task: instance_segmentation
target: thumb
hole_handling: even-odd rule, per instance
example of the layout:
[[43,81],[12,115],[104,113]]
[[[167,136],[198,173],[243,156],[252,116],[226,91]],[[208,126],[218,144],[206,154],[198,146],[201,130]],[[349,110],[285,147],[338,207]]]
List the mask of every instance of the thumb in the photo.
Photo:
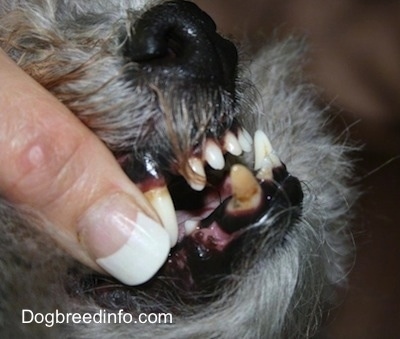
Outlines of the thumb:
[[138,188],[127,178],[110,152],[98,138],[58,101],[19,68],[0,50],[0,194],[9,201],[33,211],[43,219],[43,228],[68,252],[81,262],[99,271],[104,270],[126,284],[133,285],[143,283],[152,277],[166,260],[169,250],[169,237],[158,221],[158,217]]

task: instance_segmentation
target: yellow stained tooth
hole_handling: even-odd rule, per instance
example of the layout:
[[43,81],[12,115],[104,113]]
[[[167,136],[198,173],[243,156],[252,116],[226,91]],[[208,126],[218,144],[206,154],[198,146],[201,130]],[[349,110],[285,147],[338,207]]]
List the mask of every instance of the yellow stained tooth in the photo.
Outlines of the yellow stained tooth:
[[231,180],[232,190],[233,197],[228,204],[228,208],[230,212],[241,211],[256,208],[259,204],[261,200],[262,196],[262,192],[261,188],[253,174],[244,166],[240,164],[235,164],[231,169],[230,176]]
[[156,187],[144,192],[145,196],[152,205],[160,218],[163,225],[170,237],[170,247],[174,247],[177,242],[178,236],[178,225],[176,213],[174,207],[171,196],[166,186],[162,186],[160,187]]
[[195,157],[192,157],[188,159],[188,165],[195,175],[193,176],[184,176],[186,180],[191,187],[193,189],[197,191],[202,191],[206,185],[206,181],[207,181],[203,163],[200,159]]

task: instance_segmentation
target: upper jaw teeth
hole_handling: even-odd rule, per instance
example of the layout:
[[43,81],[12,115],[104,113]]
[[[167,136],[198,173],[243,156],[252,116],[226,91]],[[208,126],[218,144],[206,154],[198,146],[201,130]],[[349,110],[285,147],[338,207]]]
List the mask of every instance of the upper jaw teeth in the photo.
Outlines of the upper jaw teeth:
[[232,132],[229,131],[225,134],[224,139],[224,146],[225,150],[233,155],[237,156],[241,154],[243,150],[237,138]]
[[244,152],[249,152],[252,150],[252,146],[253,142],[251,135],[244,129],[240,129],[238,135],[238,141],[240,145]]
[[195,175],[193,176],[189,176],[185,178],[193,190],[199,191],[203,190],[205,186],[207,181],[203,163],[202,160],[196,157],[191,157],[188,161],[188,166],[189,164],[191,170]]
[[256,177],[263,180],[271,180],[273,176],[272,169],[278,167],[282,164],[274,150],[269,139],[263,131],[257,130],[254,135],[254,139],[245,129],[241,128],[238,131],[237,136],[231,131],[226,132],[222,140],[222,145],[219,145],[218,141],[211,139],[205,140],[203,156],[189,158],[188,163],[190,169],[189,173],[194,173],[194,175],[184,175],[186,180],[192,189],[198,191],[202,191],[205,187],[207,183],[206,173],[204,167],[206,162],[213,170],[222,170],[225,166],[225,162],[224,153],[229,153],[235,156],[241,155],[243,151],[247,152],[251,151],[252,145],[254,146],[254,168],[257,172]]
[[156,211],[165,229],[169,235],[170,239],[170,247],[172,248],[177,243],[178,237],[178,225],[176,213],[172,200],[171,196],[168,190],[167,186],[159,186],[161,187],[156,187],[144,192],[145,197],[146,197]]
[[272,147],[271,143],[269,139],[263,131],[257,130],[254,137],[254,152],[255,156],[254,169],[258,171],[257,176],[261,179],[272,179],[272,170],[274,167],[278,167],[282,164],[280,160]]
[[225,164],[225,160],[222,152],[220,147],[212,140],[207,140],[206,143],[205,148],[204,157],[206,161],[210,166],[212,168],[216,170],[220,170],[224,168]]
[[272,146],[268,138],[265,133],[260,130],[255,131],[254,142],[254,147],[255,159],[254,168],[255,170],[259,170],[262,166],[264,159],[268,158],[269,155],[272,154],[273,150]]
[[206,140],[204,150],[204,159],[208,164],[212,168],[216,170],[222,170],[225,166],[225,161],[222,149],[227,152],[233,155],[237,156],[245,152],[251,152],[252,139],[249,133],[244,129],[239,129],[237,138],[233,133],[229,131],[224,135],[223,140],[223,145],[221,146],[215,141],[211,139]]
[[[275,153],[268,138],[264,132],[257,130],[254,136],[254,142],[247,131],[239,129],[238,138],[231,132],[227,133],[224,138],[224,148],[228,151],[238,153],[240,148],[240,154],[242,150],[247,151],[249,145],[254,144],[254,150],[255,158],[254,169],[257,171],[256,176],[259,180],[272,180],[273,176],[272,172],[273,168],[280,166],[281,162]],[[178,237],[178,225],[176,213],[171,196],[163,179],[159,174],[155,165],[149,164],[153,166],[147,165],[146,169],[157,172],[156,175],[161,184],[158,185],[145,191],[144,194],[157,212],[160,218],[162,223],[170,237],[170,246],[173,247],[177,243]],[[231,170],[232,189],[233,198],[230,208],[238,209],[245,209],[257,204],[260,195],[258,183],[251,172],[242,165],[234,165]],[[216,170],[222,170],[225,166],[225,160],[221,148],[216,141],[211,140],[207,140],[205,144],[203,158],[192,156],[188,161],[188,165],[194,175],[187,175],[185,178],[191,188],[197,191],[202,191],[205,187],[207,182],[204,164],[206,162]],[[184,225],[187,234],[191,233],[198,225],[198,221],[187,221]]]

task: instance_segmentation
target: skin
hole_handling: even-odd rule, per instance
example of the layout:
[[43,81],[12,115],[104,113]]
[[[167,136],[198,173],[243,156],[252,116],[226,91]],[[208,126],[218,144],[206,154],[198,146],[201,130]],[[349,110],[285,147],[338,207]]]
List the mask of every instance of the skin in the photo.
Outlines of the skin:
[[[95,236],[94,232],[81,232],[93,218],[86,218],[89,211],[111,203],[118,207],[119,201],[123,201],[122,215],[135,216],[140,211],[159,223],[157,215],[139,190],[126,176],[112,155],[100,140],[65,107],[60,102],[26,74],[0,50],[0,194],[4,198],[12,203],[33,211],[44,220],[44,228],[68,252],[81,262],[99,271],[103,271],[96,263],[88,248],[85,244],[104,241],[101,237]],[[80,233],[93,238],[81,240]],[[108,246],[104,243],[96,246]]]

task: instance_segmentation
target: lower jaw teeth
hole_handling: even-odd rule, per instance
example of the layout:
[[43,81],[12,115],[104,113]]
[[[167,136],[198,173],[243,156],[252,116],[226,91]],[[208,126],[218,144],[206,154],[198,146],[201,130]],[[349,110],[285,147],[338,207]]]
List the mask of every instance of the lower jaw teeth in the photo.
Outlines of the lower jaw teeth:
[[262,191],[260,186],[253,174],[244,166],[239,164],[235,164],[231,169],[230,175],[232,188],[232,198],[229,202],[227,206],[228,211],[233,214],[242,212],[248,210],[254,209],[259,205],[262,198]]
[[[230,194],[207,216],[200,220],[190,219],[185,221],[183,224],[185,231],[185,235],[190,235],[195,231],[199,229],[209,228],[213,225],[227,234],[233,233],[255,222],[268,210],[271,197],[268,194],[272,187],[276,187],[273,183],[273,179],[272,168],[261,170],[257,173],[270,173],[270,180],[266,180],[265,175],[261,178],[257,178],[248,168],[240,164],[236,164],[231,167],[228,183],[231,188]],[[277,189],[272,188],[272,191]]]
[[195,220],[188,220],[184,222],[184,226],[185,232],[186,235],[190,235],[198,226],[199,225],[199,221]]
[[[254,136],[255,169],[258,171],[255,177],[245,166],[238,164],[233,165],[230,172],[232,190],[231,197],[226,207],[226,211],[231,215],[239,214],[256,209],[262,199],[262,189],[257,179],[261,181],[273,179],[273,168],[281,166],[281,163],[274,151],[269,140],[263,131],[257,130]],[[146,165],[146,169],[157,174],[149,174],[157,177],[158,183],[155,187],[147,187],[144,194],[155,209],[170,237],[170,243],[171,247],[175,246],[178,240],[179,235],[177,217],[173,202],[170,194],[166,185],[159,182],[162,178],[158,171],[155,164],[151,163]],[[220,146],[215,142],[211,140],[207,140],[205,147],[205,160],[195,157],[189,158],[188,165],[191,169],[184,173],[194,173],[194,175],[185,178],[193,190],[197,191],[201,191],[205,188],[207,181],[204,166],[204,161],[207,161],[210,166],[216,170],[222,170],[225,166],[225,161]],[[231,132],[226,133],[224,139],[224,147],[232,154],[240,154],[243,150],[247,151],[251,147],[252,139],[246,130],[238,129],[238,138]],[[184,224],[185,234],[191,234],[201,223],[197,220],[187,220]]]

